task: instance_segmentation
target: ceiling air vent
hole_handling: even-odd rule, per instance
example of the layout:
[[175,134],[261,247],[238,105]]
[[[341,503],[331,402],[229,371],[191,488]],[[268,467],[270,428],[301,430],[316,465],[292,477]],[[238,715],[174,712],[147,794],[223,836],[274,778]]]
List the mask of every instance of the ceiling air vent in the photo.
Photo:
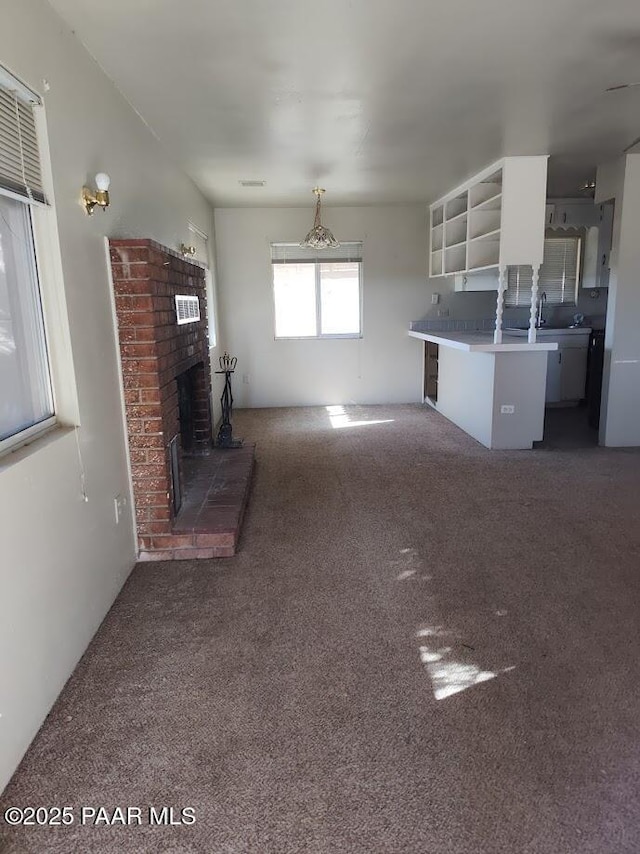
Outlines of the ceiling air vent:
[[175,297],[177,324],[181,325],[199,321],[200,319],[200,308],[198,296],[186,295],[176,295]]
[[241,186],[248,188],[264,187],[267,181],[261,180],[240,180]]

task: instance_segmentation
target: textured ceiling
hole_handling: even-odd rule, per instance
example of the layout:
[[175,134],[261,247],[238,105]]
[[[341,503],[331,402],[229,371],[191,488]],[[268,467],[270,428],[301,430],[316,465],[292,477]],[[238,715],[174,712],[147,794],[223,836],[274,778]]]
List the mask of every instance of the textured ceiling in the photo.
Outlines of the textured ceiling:
[[[636,0],[483,0],[420,0],[159,0],[49,0],[186,171],[216,205],[310,205],[310,189],[317,181],[327,188],[327,205],[426,202],[505,154],[550,154],[550,194],[576,195],[579,186],[594,175],[596,163],[616,156],[640,134],[640,87],[604,94],[607,86],[640,79],[640,3]],[[264,188],[242,188],[241,180],[266,180]]]

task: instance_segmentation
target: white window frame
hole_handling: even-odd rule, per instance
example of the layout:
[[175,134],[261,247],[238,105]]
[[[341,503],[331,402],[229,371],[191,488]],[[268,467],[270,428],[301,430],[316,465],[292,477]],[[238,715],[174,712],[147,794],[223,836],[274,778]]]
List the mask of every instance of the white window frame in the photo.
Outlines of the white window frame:
[[[363,339],[364,308],[363,281],[363,259],[354,259],[348,262],[333,258],[329,258],[325,261],[319,258],[314,261],[294,262],[298,263],[307,263],[314,266],[315,280],[316,326],[316,335],[289,336],[277,335],[276,316],[276,304],[274,270],[275,264],[271,264],[273,323],[274,341],[299,340]],[[347,333],[322,333],[321,280],[321,265],[333,263],[356,263],[358,267],[359,315],[359,331]]]
[[23,204],[27,209],[30,234],[33,253],[34,276],[37,283],[37,294],[39,306],[42,316],[43,347],[50,387],[52,414],[47,417],[0,440],[0,455],[32,440],[50,429],[57,424],[55,391],[53,377],[50,342],[49,338],[41,278],[36,236],[36,219],[34,207],[23,199],[0,190],[0,194],[12,199],[18,204]]
[[206,309],[209,344],[210,349],[216,348],[218,339],[217,320],[217,308],[213,258],[209,236],[192,221],[188,221],[187,226],[190,238],[195,238],[194,245],[198,246],[198,242],[205,242],[204,259],[196,252],[195,259],[205,266],[205,290],[207,298],[207,305]]
[[[45,343],[51,387],[53,415],[0,441],[0,460],[2,464],[13,459],[12,454],[61,426],[78,427],[80,423],[78,399],[62,270],[62,262],[56,216],[51,163],[45,109],[42,99],[35,91],[11,72],[0,66],[0,75],[4,81],[8,78],[15,80],[22,92],[33,93],[39,102],[33,106],[41,164],[43,186],[48,204],[29,204],[36,270],[43,321]],[[16,198],[7,192],[7,196]],[[26,204],[25,200],[17,199]]]

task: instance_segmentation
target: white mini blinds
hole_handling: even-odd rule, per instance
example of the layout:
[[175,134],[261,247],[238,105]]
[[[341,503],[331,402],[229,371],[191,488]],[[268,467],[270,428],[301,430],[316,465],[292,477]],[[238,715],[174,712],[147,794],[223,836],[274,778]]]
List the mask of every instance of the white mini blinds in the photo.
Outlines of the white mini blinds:
[[34,109],[40,102],[37,96],[7,73],[4,69],[0,68],[0,194],[32,202],[46,203],[42,183],[41,166]]
[[[577,291],[580,273],[581,240],[578,236],[548,238],[544,239],[544,256],[539,278],[539,293],[545,292],[548,304],[560,304],[576,305]],[[530,306],[532,285],[532,272],[530,267],[510,267],[508,271],[508,286],[505,296],[505,305],[509,307],[522,306]]]
[[362,262],[362,242],[342,242],[339,247],[319,250],[302,247],[297,243],[271,243],[271,256],[273,264],[290,263],[294,264],[307,263],[346,262]]

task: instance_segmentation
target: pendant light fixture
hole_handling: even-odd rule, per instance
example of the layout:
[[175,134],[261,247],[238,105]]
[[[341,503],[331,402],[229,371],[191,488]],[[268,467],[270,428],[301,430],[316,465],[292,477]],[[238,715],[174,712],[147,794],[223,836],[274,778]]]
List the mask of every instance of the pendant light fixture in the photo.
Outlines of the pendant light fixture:
[[341,245],[335,238],[330,230],[321,224],[321,197],[325,190],[319,187],[315,187],[312,191],[317,197],[314,225],[303,240],[300,245],[307,248],[314,249],[336,248]]

